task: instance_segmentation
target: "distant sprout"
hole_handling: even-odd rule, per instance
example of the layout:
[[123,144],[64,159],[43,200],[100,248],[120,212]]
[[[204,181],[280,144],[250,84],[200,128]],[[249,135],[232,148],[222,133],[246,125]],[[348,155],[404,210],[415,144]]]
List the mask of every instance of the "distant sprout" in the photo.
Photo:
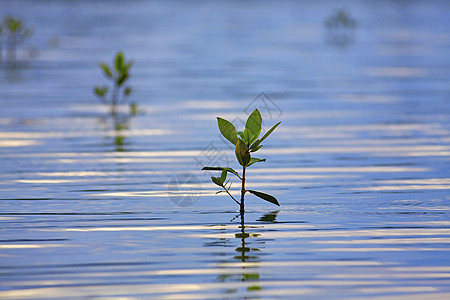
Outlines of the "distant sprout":
[[[23,23],[21,19],[10,16],[6,16],[3,20],[2,25],[0,28],[0,35],[4,36],[4,38],[6,45],[7,59],[12,62],[16,60],[16,52],[19,45],[21,44],[29,37],[33,34],[33,30],[30,28],[26,28]],[[0,49],[1,51],[1,44]]]
[[345,9],[340,9],[334,13],[326,19],[325,24],[328,28],[336,28],[340,27],[347,28],[355,28],[356,26],[356,22]]
[[335,45],[342,47],[350,45],[354,40],[354,31],[357,27],[357,23],[355,19],[343,7],[333,13],[325,19],[324,24],[327,30],[327,40],[330,44]]
[[[221,171],[220,177],[211,177],[212,182],[224,189],[216,193],[226,192],[240,207],[240,214],[243,215],[245,211],[244,196],[248,192],[262,199],[279,206],[277,199],[273,196],[268,194],[253,190],[247,190],[245,186],[246,182],[246,169],[255,163],[267,161],[263,159],[252,157],[252,153],[257,151],[262,148],[261,142],[265,140],[276,128],[281,122],[277,123],[273,126],[260,138],[262,126],[262,118],[258,109],[255,109],[249,116],[246,122],[244,132],[237,132],[235,126],[230,122],[222,118],[218,117],[218,126],[222,135],[235,146],[235,154],[239,164],[243,167],[241,175],[232,168],[214,167],[205,167],[201,170],[214,170]],[[230,192],[231,184],[229,178],[227,181],[227,173],[231,173],[241,180],[241,186],[240,201],[236,200],[234,196]]]
[[108,66],[105,62],[100,62],[99,65],[102,70],[104,75],[108,80],[112,82],[111,95],[109,99],[106,98],[109,93],[110,87],[106,86],[95,86],[94,91],[95,95],[99,98],[101,102],[109,107],[112,115],[117,117],[118,111],[118,105],[125,103],[126,98],[130,95],[132,91],[131,87],[124,85],[130,77],[129,71],[132,66],[134,62],[130,61],[126,62],[123,52],[118,52],[115,57],[113,63],[112,67]]

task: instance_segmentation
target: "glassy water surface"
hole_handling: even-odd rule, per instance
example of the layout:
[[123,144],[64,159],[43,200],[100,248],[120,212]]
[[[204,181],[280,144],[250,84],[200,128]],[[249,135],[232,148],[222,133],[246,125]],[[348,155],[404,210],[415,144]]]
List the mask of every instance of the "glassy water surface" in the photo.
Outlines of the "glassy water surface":
[[[0,299],[102,298],[211,299],[336,298],[380,298],[443,299],[450,297],[449,223],[450,91],[450,34],[449,3],[445,1],[292,1],[232,2],[132,1],[0,1],[1,13],[21,16],[36,32],[18,51],[19,62],[13,67],[2,60],[0,74]],[[216,195],[208,173],[199,171],[204,164],[237,167],[232,149],[219,137],[215,117],[220,116],[239,124],[255,106],[262,111],[265,129],[282,120],[259,153],[268,160],[248,170],[248,186],[276,195],[281,208],[248,196],[244,229],[235,204],[222,194]],[[134,90],[131,100],[139,104],[140,113],[129,120],[127,129],[117,131],[92,92],[93,86],[106,83],[96,63],[100,60],[109,62],[119,48],[135,61],[130,81]],[[353,22],[336,21],[337,11],[342,8]]]

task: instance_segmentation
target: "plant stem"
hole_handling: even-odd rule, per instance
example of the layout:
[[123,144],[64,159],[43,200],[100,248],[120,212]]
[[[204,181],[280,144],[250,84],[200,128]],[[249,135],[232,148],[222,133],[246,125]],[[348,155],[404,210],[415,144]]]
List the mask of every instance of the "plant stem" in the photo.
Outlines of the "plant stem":
[[7,60],[10,62],[14,62],[16,59],[16,51],[17,39],[15,34],[13,33],[12,33],[7,36],[6,44],[7,58]]
[[244,198],[246,190],[245,189],[245,176],[246,168],[244,165],[243,169],[242,180],[241,192],[240,207],[240,213],[242,216],[245,212],[245,209]]
[[117,113],[117,99],[118,89],[117,85],[114,85],[112,96],[111,111],[111,112],[114,117]]

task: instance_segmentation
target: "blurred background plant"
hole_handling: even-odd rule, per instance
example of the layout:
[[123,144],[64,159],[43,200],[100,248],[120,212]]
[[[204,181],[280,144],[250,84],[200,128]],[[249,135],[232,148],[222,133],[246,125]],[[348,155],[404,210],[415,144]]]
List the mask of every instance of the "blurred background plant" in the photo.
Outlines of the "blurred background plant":
[[[124,139],[123,130],[128,128],[128,121],[130,116],[135,116],[138,112],[137,104],[133,102],[127,103],[128,98],[132,92],[132,88],[126,84],[130,77],[130,73],[129,72],[134,63],[132,60],[126,61],[123,52],[119,51],[114,58],[112,66],[110,66],[104,62],[99,62],[99,65],[102,70],[104,75],[111,83],[111,85],[95,86],[94,91],[95,95],[99,98],[100,102],[107,106],[113,119],[113,125],[116,132],[115,143],[117,151],[123,151]],[[127,104],[129,105],[129,114],[120,114],[120,107]]]
[[28,38],[33,34],[33,29],[25,27],[24,22],[19,18],[11,16],[4,17],[0,26],[0,61],[2,57],[3,44],[6,52],[6,60],[9,62],[15,62],[17,57],[17,50],[20,45]]
[[[122,52],[118,52],[113,60],[113,64],[111,67],[107,64],[103,62],[99,62],[99,65],[102,70],[105,77],[112,82],[112,88],[106,85],[94,87],[94,93],[102,103],[109,107],[111,115],[114,117],[118,116],[120,105],[126,104],[126,100],[130,95],[132,91],[131,87],[126,85],[125,84],[130,77],[129,69],[133,66],[134,62],[130,60],[126,62],[124,54]],[[134,116],[137,112],[137,107],[135,103],[130,103],[130,114]],[[106,95],[111,94],[109,98]],[[109,93],[111,88],[111,93]]]
[[324,24],[326,28],[326,39],[328,43],[334,46],[342,47],[346,47],[354,43],[355,39],[355,30],[357,27],[357,22],[345,8],[342,8],[336,11],[335,11],[325,19]]

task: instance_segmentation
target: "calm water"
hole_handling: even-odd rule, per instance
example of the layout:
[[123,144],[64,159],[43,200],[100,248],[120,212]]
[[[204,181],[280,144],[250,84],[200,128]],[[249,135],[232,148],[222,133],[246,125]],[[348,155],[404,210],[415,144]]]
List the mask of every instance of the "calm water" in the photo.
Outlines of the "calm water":
[[[0,299],[102,298],[211,299],[336,298],[449,299],[450,295],[450,172],[450,56],[450,4],[446,1],[230,1],[226,3],[202,1],[0,1],[0,14],[20,15],[36,32],[18,52],[18,66],[0,65]],[[217,195],[207,173],[198,170],[205,164],[237,167],[232,150],[219,138],[215,117],[219,115],[234,121],[238,126],[253,107],[260,107],[267,128],[281,119],[282,124],[259,151],[268,162],[254,166],[248,173],[248,186],[276,195],[281,204],[279,208],[248,195],[245,233],[241,229],[236,205],[228,197]],[[98,60],[109,61],[119,48],[135,61],[131,82],[141,113],[129,121],[128,129],[117,132],[93,94],[92,86],[106,83],[97,65]],[[342,6],[356,23],[348,28],[326,28],[324,21]],[[124,145],[116,145],[117,136]]]

